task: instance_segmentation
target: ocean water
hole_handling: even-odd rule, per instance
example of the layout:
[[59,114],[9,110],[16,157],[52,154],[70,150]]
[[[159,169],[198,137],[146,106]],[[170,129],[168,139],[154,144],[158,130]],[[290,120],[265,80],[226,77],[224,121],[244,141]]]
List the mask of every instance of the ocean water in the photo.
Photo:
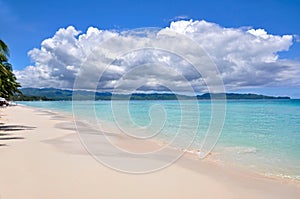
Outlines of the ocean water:
[[[219,139],[212,152],[213,159],[227,163],[251,169],[269,176],[277,176],[296,180],[300,180],[300,100],[228,100],[226,103],[226,114],[224,124]],[[128,102],[124,101],[77,101],[75,105],[68,101],[51,101],[49,102],[20,102],[20,104],[46,109],[71,113],[92,122],[96,119],[100,124],[115,125],[123,131],[129,133],[133,136],[150,137],[168,143],[175,148],[184,149],[190,141],[194,143],[187,149],[196,153],[203,145],[206,134],[211,126],[210,123],[214,119],[210,101],[132,101]]]

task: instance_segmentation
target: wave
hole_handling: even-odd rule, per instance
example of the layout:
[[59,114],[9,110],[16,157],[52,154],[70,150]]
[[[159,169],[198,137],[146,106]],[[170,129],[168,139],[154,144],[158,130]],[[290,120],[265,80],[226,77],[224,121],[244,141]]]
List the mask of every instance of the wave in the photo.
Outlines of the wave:
[[248,147],[240,146],[237,146],[233,147],[227,147],[223,149],[226,152],[233,152],[237,154],[254,154],[258,152],[258,149],[255,147]]

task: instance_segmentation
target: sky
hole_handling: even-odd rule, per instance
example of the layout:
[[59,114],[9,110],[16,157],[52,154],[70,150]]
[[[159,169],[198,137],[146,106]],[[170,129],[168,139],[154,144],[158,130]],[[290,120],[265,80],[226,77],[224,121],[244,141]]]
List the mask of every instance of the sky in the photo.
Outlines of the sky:
[[[148,1],[140,1],[136,0],[126,1],[115,0],[109,1],[87,0],[83,1],[71,0],[50,1],[34,0],[0,0],[0,38],[8,44],[11,54],[10,59],[17,76],[23,87],[31,86],[44,87],[50,86],[67,88],[71,87],[75,77],[78,73],[74,59],[79,62],[85,59],[86,49],[95,42],[101,42],[114,36],[114,32],[120,32],[137,28],[154,27],[163,30],[167,28],[189,37],[200,44],[218,66],[227,91],[252,92],[274,95],[287,95],[300,99],[299,83],[300,53],[300,22],[300,1],[294,0],[259,0],[248,1],[226,0],[222,1],[210,0],[190,0],[180,1],[172,0],[160,1],[156,0]],[[120,71],[126,71],[130,69],[129,65],[120,67],[120,63],[126,63],[125,57],[115,66],[119,71],[110,70],[107,74],[113,73],[118,75],[107,80],[104,88],[111,88],[116,78],[120,77]],[[175,70],[182,70],[188,82],[195,86],[201,84],[180,66],[173,63]],[[153,82],[146,82],[145,91],[158,89]],[[72,53],[64,54],[60,51],[73,49]],[[143,63],[149,62],[146,57],[140,57]],[[158,78],[172,80],[172,77],[166,76]],[[167,57],[170,55],[158,54],[162,57]],[[158,65],[156,69],[165,70]],[[157,85],[167,82],[158,81]],[[170,60],[177,60],[171,56]],[[153,57],[153,52],[148,52]],[[204,90],[199,87],[199,92]],[[61,41],[68,41],[67,44]],[[152,70],[151,75],[155,75]]]

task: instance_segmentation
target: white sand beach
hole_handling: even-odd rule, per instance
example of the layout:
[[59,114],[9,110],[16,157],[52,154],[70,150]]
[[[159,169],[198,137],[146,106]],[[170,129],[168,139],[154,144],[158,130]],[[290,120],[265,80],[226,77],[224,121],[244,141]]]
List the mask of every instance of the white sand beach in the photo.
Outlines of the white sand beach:
[[114,199],[125,198],[135,199],[133,198],[192,199],[207,198],[237,199],[241,198],[248,199],[265,199],[300,198],[300,188],[299,184],[280,179],[270,178],[248,172],[219,165],[209,160],[198,160],[187,154],[178,161],[165,169],[152,173],[135,175],[123,173],[108,168],[97,161],[86,152],[79,139],[70,116],[23,106],[14,106],[0,110],[0,199],[39,199],[68,198],[77,199],[110,198]]

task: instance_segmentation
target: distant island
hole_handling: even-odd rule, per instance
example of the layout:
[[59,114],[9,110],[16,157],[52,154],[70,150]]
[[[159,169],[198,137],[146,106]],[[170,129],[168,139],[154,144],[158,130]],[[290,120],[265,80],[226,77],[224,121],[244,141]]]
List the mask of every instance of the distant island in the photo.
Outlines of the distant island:
[[[177,95],[169,93],[135,93],[131,95],[119,94],[112,97],[112,93],[108,92],[103,92],[81,91],[76,91],[74,94],[77,100],[85,100],[90,99],[94,96],[94,100],[124,100],[128,99],[135,100],[175,100],[179,99],[186,100],[195,99],[195,97],[184,95]],[[68,101],[72,100],[73,96],[73,92],[72,90],[68,90],[53,88],[21,88],[22,94],[17,95],[13,96],[13,101],[61,101],[63,100]],[[278,96],[280,97],[248,93],[249,94],[231,93],[226,93],[226,99],[231,100],[249,99],[253,100],[266,99],[291,99],[290,97],[284,96]],[[221,93],[203,93],[205,94],[195,96],[199,100],[208,100],[212,98],[215,99],[222,99],[225,95]]]

